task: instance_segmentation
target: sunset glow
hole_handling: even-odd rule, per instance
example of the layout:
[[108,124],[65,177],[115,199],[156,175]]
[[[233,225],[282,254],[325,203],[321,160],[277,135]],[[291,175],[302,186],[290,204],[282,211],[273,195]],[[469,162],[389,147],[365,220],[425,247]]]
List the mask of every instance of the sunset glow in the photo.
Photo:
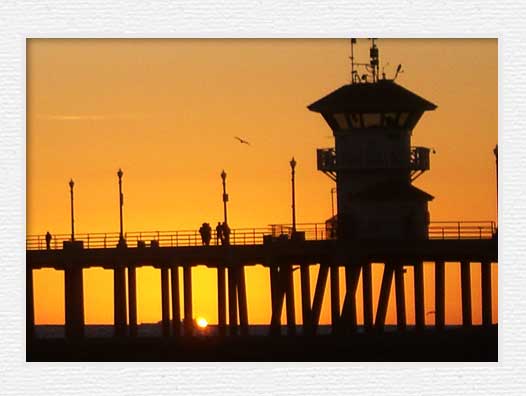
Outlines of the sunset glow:
[[208,326],[208,323],[206,319],[202,317],[198,317],[196,321],[197,324],[199,328],[204,329]]

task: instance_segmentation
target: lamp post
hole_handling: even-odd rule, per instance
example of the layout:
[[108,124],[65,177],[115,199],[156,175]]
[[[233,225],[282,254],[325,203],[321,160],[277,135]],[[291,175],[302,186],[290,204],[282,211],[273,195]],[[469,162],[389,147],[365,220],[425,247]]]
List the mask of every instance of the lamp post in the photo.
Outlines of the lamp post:
[[497,205],[496,203],[497,209],[497,221],[498,219],[498,145],[496,145],[493,151],[495,158],[496,176],[496,191]]
[[70,191],[70,196],[71,216],[71,240],[74,241],[74,200],[73,191],[74,183],[73,179],[70,179],[69,183]]
[[119,241],[119,245],[123,243],[124,243],[123,230],[123,202],[122,185],[122,181],[123,171],[119,168],[117,174],[119,181],[119,199],[120,219],[120,228]]
[[334,187],[332,188],[331,189],[331,212],[332,216],[331,219],[334,218],[335,213],[334,212],[334,195],[336,192],[336,188]]
[[295,172],[296,162],[294,158],[294,157],[290,160],[291,172],[292,193],[292,232],[295,233],[296,231],[296,225],[295,204]]
[[222,195],[224,214],[224,220],[225,226],[227,223],[227,209],[228,195],[226,192],[226,179],[227,175],[225,171],[223,170],[221,174],[223,191],[223,197]]

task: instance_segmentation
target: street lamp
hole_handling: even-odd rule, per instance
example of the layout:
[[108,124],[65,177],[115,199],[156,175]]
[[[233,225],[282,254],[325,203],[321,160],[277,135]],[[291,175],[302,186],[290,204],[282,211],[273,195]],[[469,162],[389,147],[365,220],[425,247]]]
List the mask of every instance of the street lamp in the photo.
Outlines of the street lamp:
[[295,233],[296,231],[296,225],[295,204],[295,172],[296,162],[294,158],[294,157],[290,160],[291,172],[292,193],[292,232]]
[[226,179],[227,175],[225,171],[223,169],[221,173],[223,192],[223,197],[222,195],[224,214],[224,220],[225,226],[227,223],[227,209],[228,195],[226,192]]
[[336,188],[334,187],[332,188],[331,189],[331,212],[332,216],[331,219],[333,219],[335,215],[334,210],[334,195],[336,192]]
[[124,243],[123,230],[123,202],[122,185],[122,181],[123,171],[119,168],[117,175],[119,179],[119,199],[120,219],[120,228],[119,241],[119,245],[123,244]]
[[73,191],[74,183],[73,179],[70,179],[69,185],[70,189],[70,196],[71,216],[71,240],[74,241],[74,200]]
[[497,211],[497,220],[498,218],[498,145],[496,145],[493,151],[495,158],[496,176],[496,187]]

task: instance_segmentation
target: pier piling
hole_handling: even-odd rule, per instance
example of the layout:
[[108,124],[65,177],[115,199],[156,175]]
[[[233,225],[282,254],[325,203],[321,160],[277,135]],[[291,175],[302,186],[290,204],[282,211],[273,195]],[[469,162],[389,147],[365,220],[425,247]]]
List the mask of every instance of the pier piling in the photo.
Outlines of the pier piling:
[[465,260],[461,262],[461,285],[462,307],[462,318],[463,326],[468,327],[472,325],[472,319],[471,296],[471,285],[470,262]]
[[281,275],[285,277],[285,285],[286,305],[287,327],[287,335],[296,335],[295,305],[294,296],[294,288],[293,273],[292,264],[286,264],[281,267],[284,271]]
[[414,264],[414,295],[415,317],[415,325],[417,330],[422,330],[425,326],[425,318],[424,281],[423,262],[419,261]]
[[484,326],[492,326],[492,317],[491,296],[492,292],[491,275],[491,262],[483,261],[481,264],[481,288],[482,310],[482,322]]
[[119,263],[117,263],[113,271],[114,273],[114,335],[117,337],[124,337],[126,334],[126,323],[127,319],[126,310],[126,288],[125,267]]
[[406,326],[406,318],[405,295],[404,268],[402,264],[398,263],[395,268],[395,290],[396,304],[397,324],[397,328],[401,331],[405,330]]
[[237,335],[238,326],[237,325],[237,319],[238,315],[237,310],[237,286],[235,268],[232,266],[228,266],[228,295],[229,317],[229,323],[230,335]]
[[222,337],[226,335],[226,310],[227,312],[226,303],[226,279],[225,266],[219,265],[217,269],[217,280],[218,302],[218,323],[219,333]]
[[435,264],[435,325],[437,329],[443,329],[445,324],[445,265],[444,261],[436,261]]
[[302,317],[302,322],[303,334],[311,334],[312,329],[311,306],[310,279],[309,264],[300,264],[300,275],[301,295]]
[[371,264],[368,260],[362,264],[362,282],[363,302],[363,306],[364,326],[367,332],[373,328],[373,299],[372,292],[373,288],[372,283]]
[[84,333],[84,312],[83,289],[83,276],[82,267],[76,265],[72,262],[69,262],[64,272],[65,280],[64,284],[65,290],[65,327],[66,337],[72,339],[77,339],[83,337]]
[[131,337],[136,337],[138,332],[137,321],[137,298],[136,275],[136,267],[133,265],[128,265],[127,271],[128,279],[128,294],[129,328],[129,333]]
[[339,273],[339,266],[333,262],[330,267],[330,284],[331,306],[331,316],[332,334],[336,333],[338,330],[340,319],[340,312]]
[[391,263],[384,263],[384,270],[381,284],[379,300],[376,315],[375,324],[375,328],[378,330],[383,331],[385,324],[386,315],[387,311],[390,293],[391,288],[394,269],[394,265]]
[[249,324],[248,319],[248,312],[246,290],[245,275],[244,266],[242,265],[237,268],[237,294],[239,306],[239,321],[241,330],[241,334],[245,336],[248,335]]
[[169,267],[162,267],[160,271],[161,273],[161,301],[162,323],[162,335],[167,338],[170,334],[170,323],[169,300]]
[[189,265],[185,265],[183,268],[183,273],[184,313],[184,335],[192,335],[194,327],[193,324],[193,319],[192,296],[192,267]]
[[180,299],[179,276],[179,265],[173,265],[170,267],[171,281],[171,287],[172,309],[172,330],[173,336],[180,336],[180,325],[181,321],[180,308]]

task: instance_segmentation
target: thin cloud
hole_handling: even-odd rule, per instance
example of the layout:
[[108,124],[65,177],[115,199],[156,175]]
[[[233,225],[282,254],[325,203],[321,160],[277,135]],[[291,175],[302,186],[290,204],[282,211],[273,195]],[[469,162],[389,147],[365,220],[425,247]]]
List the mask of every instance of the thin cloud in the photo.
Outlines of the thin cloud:
[[74,114],[76,115],[68,114],[38,114],[37,118],[46,120],[69,121],[99,121],[117,119],[139,119],[146,118],[152,116],[151,114],[132,113],[124,114]]

